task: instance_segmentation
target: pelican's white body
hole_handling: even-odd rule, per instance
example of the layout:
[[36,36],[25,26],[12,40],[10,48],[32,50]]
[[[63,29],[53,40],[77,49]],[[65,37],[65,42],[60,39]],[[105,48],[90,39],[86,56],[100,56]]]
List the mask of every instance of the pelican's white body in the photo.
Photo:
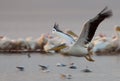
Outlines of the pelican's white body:
[[109,49],[111,40],[110,40],[107,38],[100,38],[97,40],[93,41],[94,45],[93,50],[95,52],[99,52],[97,51],[101,52],[100,51],[102,52],[107,50],[105,49]]
[[87,48],[86,48],[82,46],[77,45],[70,47],[71,48],[61,50],[61,53],[72,56],[76,56],[79,57],[84,56],[88,54],[88,52]]

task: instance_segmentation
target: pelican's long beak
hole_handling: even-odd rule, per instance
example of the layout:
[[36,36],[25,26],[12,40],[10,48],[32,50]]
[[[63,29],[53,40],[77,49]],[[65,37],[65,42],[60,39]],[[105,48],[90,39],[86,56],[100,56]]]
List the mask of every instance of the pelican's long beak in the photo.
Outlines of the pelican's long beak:
[[61,44],[50,49],[48,50],[50,51],[52,50],[57,51],[61,51],[59,50],[63,49],[67,47],[65,43],[63,44]]

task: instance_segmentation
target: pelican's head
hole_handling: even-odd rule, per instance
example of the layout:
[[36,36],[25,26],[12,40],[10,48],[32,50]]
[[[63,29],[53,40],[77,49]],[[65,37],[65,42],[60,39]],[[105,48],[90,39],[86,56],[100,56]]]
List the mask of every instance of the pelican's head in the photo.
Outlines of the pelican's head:
[[58,32],[57,31],[59,25],[55,23],[53,28],[52,33]]
[[64,32],[59,29],[59,25],[55,23],[52,31],[53,34],[62,33]]

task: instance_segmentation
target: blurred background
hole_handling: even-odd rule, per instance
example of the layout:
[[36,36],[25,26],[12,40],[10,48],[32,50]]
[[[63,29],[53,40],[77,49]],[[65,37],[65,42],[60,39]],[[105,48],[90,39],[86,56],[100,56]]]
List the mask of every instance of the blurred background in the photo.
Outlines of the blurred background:
[[53,26],[55,22],[59,24],[60,28],[63,30],[71,29],[72,30],[77,34],[79,35],[80,31],[80,30],[85,22],[89,19],[92,18],[98,13],[106,6],[108,6],[108,8],[112,9],[113,13],[113,14],[112,18],[108,19],[101,23],[96,33],[96,35],[100,33],[103,33],[109,36],[113,35],[115,32],[114,33],[114,28],[116,25],[120,25],[120,4],[119,6],[120,0],[0,0],[0,35],[6,36],[12,38],[23,38],[30,37],[30,36],[34,38],[38,37],[43,33],[51,33],[52,29]]

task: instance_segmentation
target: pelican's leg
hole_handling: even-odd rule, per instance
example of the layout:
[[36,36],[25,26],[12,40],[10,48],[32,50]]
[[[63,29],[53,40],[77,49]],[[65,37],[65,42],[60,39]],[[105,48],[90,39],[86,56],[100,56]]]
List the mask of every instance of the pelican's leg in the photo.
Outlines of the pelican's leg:
[[92,54],[93,53],[89,54],[88,55],[89,59],[94,62],[96,60],[93,60],[91,56]]
[[94,61],[91,56],[90,54],[86,55],[85,58],[89,61],[94,62]]

